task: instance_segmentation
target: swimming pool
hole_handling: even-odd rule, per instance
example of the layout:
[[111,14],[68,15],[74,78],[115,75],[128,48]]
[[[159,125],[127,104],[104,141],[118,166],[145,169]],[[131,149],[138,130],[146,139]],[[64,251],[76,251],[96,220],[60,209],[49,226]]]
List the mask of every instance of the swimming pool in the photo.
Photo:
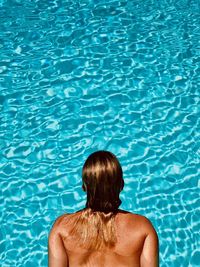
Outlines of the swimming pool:
[[200,34],[200,6],[198,1],[169,1],[138,1],[99,1],[95,0],[69,1],[30,1],[6,1],[0,0],[0,107],[1,111],[0,142],[1,149],[0,170],[1,193],[0,198],[1,217],[0,244],[0,260],[3,267],[12,266],[47,266],[47,239],[50,228],[56,217],[65,212],[73,212],[84,207],[85,196],[81,189],[81,169],[87,156],[94,151],[101,149],[108,150],[116,154],[123,168],[125,183],[125,187],[121,195],[122,204],[121,208],[147,216],[152,222],[158,233],[160,244],[160,267],[197,266],[200,260],[199,241],[199,147],[199,124],[200,48],[199,44]]

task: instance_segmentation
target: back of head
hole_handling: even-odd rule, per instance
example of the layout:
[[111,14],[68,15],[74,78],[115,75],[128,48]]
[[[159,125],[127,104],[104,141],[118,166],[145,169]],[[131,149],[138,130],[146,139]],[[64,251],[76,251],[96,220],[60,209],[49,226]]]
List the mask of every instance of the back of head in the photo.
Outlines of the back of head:
[[82,172],[83,186],[83,190],[87,192],[87,200],[86,207],[90,208],[94,211],[98,211],[107,213],[108,212],[115,212],[118,208],[121,203],[119,196],[120,191],[123,189],[124,183],[121,165],[114,154],[108,151],[101,150],[91,154],[87,159],[84,164]]
[[84,163],[82,171],[83,189],[87,194],[87,199],[86,206],[76,219],[73,227],[69,233],[74,236],[78,245],[88,249],[89,250],[94,250],[106,247],[113,247],[116,242],[116,233],[115,229],[114,218],[117,213],[118,208],[121,203],[119,196],[120,191],[123,189],[124,185],[123,175],[121,166],[115,155],[108,151],[100,150],[91,154]]

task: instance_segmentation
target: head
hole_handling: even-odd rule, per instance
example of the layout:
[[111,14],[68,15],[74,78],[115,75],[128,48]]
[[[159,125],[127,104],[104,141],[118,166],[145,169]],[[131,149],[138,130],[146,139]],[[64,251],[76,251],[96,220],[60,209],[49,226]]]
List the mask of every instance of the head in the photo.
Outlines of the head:
[[121,203],[121,200],[119,199],[119,195],[124,186],[123,174],[121,166],[118,160],[114,154],[108,151],[101,150],[93,153],[88,157],[84,164],[82,171],[83,186],[83,190],[87,192],[87,199],[86,208],[90,208],[94,211],[113,212],[117,210]]

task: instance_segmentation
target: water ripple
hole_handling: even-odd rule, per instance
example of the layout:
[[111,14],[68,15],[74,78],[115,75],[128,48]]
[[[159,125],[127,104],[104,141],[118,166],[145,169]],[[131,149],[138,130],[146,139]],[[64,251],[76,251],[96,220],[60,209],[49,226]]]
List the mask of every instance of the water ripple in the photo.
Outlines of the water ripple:
[[81,188],[81,170],[85,159],[91,152],[101,149],[109,150],[116,154],[120,161],[124,172],[125,188],[121,194],[122,208],[147,216],[153,223],[158,233],[160,242],[160,263],[162,267],[185,266],[198,266],[200,254],[198,250],[199,212],[198,208],[199,190],[199,139],[200,118],[199,77],[199,16],[200,8],[196,1],[132,1],[67,1],[61,4],[56,1],[11,1],[0,1],[0,59],[0,149],[0,177],[1,187],[0,202],[1,220],[0,243],[0,255],[2,266],[47,266],[47,239],[50,228],[55,218],[65,212],[73,212],[84,207],[86,197]]

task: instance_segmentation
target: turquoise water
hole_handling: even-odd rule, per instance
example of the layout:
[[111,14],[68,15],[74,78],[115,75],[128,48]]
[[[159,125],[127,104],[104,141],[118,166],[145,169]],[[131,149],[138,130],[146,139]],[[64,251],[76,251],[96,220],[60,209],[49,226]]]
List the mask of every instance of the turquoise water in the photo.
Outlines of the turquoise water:
[[47,241],[49,230],[56,217],[66,212],[73,212],[85,206],[85,196],[81,189],[81,172],[83,164],[89,154],[100,149],[108,150],[116,154],[123,168],[125,186],[121,196],[122,203],[121,208],[147,216],[152,222],[158,233],[160,244],[160,267],[184,267],[199,266],[200,258],[199,221],[199,183],[198,179],[200,167],[199,146],[200,112],[200,2],[195,0],[127,1],[94,0],[72,1],[29,0],[23,1],[0,0],[0,7],[0,186],[0,217],[1,221],[0,238],[0,261],[2,267],[13,266],[47,266]]

